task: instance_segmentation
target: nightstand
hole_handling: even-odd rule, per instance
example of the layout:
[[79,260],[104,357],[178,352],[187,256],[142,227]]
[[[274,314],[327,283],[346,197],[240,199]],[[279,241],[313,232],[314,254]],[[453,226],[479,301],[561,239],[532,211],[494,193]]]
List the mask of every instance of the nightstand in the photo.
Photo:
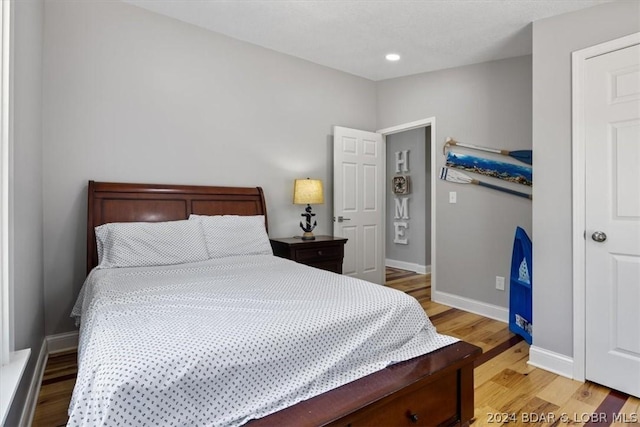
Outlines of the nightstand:
[[314,267],[342,274],[342,266],[344,254],[344,246],[347,241],[346,238],[327,236],[316,236],[316,240],[303,240],[300,238],[271,238],[270,240],[274,255],[285,258]]

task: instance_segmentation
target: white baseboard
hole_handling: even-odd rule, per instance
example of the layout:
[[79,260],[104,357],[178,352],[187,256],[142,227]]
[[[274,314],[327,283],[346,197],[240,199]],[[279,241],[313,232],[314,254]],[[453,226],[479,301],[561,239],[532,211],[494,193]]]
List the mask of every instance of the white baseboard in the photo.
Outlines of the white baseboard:
[[31,426],[37,405],[39,393],[48,357],[47,344],[46,337],[42,343],[29,388],[19,423],[20,426]]
[[385,260],[385,265],[389,267],[401,269],[415,272],[421,274],[429,274],[431,271],[431,266],[420,265],[420,264],[388,259]]
[[47,343],[48,354],[51,354],[68,350],[77,349],[78,343],[78,331],[73,331],[71,332],[46,336],[45,339]]
[[436,302],[486,317],[503,322],[508,323],[509,316],[509,312],[507,308],[494,305],[451,294],[436,290],[432,292],[432,300]]
[[532,345],[529,350],[529,359],[528,364],[554,373],[568,378],[573,379],[573,358],[548,350],[537,347]]

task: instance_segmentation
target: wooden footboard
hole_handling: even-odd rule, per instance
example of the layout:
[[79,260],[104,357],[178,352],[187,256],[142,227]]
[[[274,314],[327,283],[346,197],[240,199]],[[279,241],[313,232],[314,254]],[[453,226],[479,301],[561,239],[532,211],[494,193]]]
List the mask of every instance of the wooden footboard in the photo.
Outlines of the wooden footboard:
[[473,363],[480,354],[482,349],[465,342],[458,342],[429,354],[395,365],[260,419],[249,422],[249,426],[373,426],[415,426],[466,425],[472,418],[474,413],[473,390]]

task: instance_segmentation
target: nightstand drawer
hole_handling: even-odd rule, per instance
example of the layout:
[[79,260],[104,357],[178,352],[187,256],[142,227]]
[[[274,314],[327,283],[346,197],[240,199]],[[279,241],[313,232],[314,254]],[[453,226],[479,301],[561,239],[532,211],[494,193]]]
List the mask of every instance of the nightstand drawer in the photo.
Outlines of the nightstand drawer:
[[326,260],[342,259],[343,255],[343,245],[338,246],[325,246],[320,248],[316,248],[300,249],[295,250],[295,260],[302,262],[308,261],[319,262]]
[[270,242],[275,256],[286,258],[307,265],[341,274],[344,251],[344,246],[347,241],[345,238],[329,236],[316,236],[315,240],[303,240],[299,238],[271,238]]

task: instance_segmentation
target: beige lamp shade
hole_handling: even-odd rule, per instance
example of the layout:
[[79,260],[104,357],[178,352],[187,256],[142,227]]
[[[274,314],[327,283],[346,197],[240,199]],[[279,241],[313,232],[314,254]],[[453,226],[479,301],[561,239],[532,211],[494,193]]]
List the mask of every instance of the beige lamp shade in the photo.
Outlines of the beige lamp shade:
[[321,180],[313,179],[296,179],[294,183],[294,187],[293,204],[320,204],[324,203],[323,185]]

